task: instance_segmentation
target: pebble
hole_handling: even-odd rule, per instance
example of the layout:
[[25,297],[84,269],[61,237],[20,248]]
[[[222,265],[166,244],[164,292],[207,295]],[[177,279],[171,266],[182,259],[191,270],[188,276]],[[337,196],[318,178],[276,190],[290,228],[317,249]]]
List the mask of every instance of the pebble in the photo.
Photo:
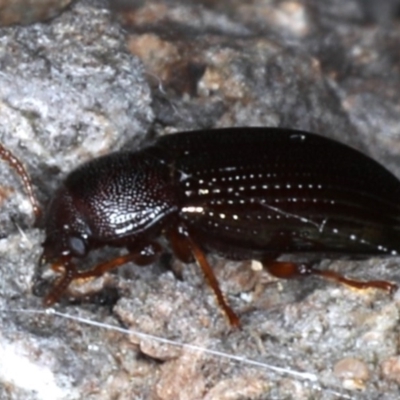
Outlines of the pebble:
[[369,379],[369,373],[367,365],[362,361],[358,359],[350,357],[342,359],[335,364],[333,372],[335,376],[341,380],[344,388],[350,390],[364,390],[366,381]]

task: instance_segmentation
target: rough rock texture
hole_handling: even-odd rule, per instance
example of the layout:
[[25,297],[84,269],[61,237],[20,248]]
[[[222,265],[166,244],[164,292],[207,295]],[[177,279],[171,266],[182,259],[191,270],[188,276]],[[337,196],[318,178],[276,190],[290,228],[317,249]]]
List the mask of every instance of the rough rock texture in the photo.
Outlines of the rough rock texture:
[[[24,161],[35,182],[39,197],[45,204],[62,176],[79,163],[136,140],[138,132],[143,137],[153,119],[150,91],[145,79],[141,62],[126,51],[125,38],[119,25],[112,23],[109,10],[100,2],[79,3],[50,24],[38,24],[27,27],[4,28],[0,30],[0,141]],[[112,360],[116,352],[115,341],[99,337],[97,349],[95,338],[86,327],[79,333],[79,324],[72,328],[66,321],[57,326],[52,317],[24,314],[22,310],[13,314],[12,309],[24,310],[32,308],[41,309],[40,300],[31,295],[32,275],[39,256],[42,231],[31,229],[33,221],[30,205],[17,177],[3,162],[0,169],[1,192],[0,239],[1,278],[0,283],[0,320],[0,399],[42,399],[87,398],[84,393],[98,392],[115,366]],[[109,342],[111,347],[102,344]]]
[[[207,0],[199,1],[111,1],[113,19],[102,2],[81,1],[48,24],[0,29],[0,140],[22,158],[33,177],[41,202],[45,203],[59,179],[78,162],[128,144],[135,145],[149,132],[162,134],[176,130],[241,125],[285,126],[315,131],[349,143],[369,153],[400,177],[400,36],[399,1],[328,0],[276,1]],[[128,266],[85,287],[88,292],[107,288],[95,301],[81,304],[57,304],[56,310],[74,316],[130,329],[131,333],[44,313],[39,299],[31,295],[31,280],[40,251],[41,229],[32,228],[32,212],[18,180],[4,163],[0,168],[0,274],[0,399],[12,399],[311,399],[398,399],[400,385],[399,318],[399,293],[392,297],[378,291],[358,292],[314,279],[285,282],[272,279],[249,262],[233,263],[210,255],[222,288],[234,308],[241,316],[243,330],[230,331],[195,265],[184,267],[180,281],[164,266],[177,261],[167,259],[147,268]],[[399,259],[373,259],[354,262],[322,260],[319,267],[337,269],[360,279],[389,279],[400,282]],[[141,336],[136,332],[162,337],[164,342]],[[191,345],[185,348],[170,344],[170,340]]]
[[24,25],[52,18],[61,12],[66,6],[70,4],[72,0],[0,0],[0,26],[7,26],[15,24],[20,24]]
[[[132,141],[137,133],[144,134],[154,116],[150,107],[151,97],[140,62],[125,51],[124,37],[119,26],[111,24],[108,10],[88,3],[78,5],[51,24],[38,24],[22,28],[5,28],[0,31],[0,138],[7,147],[16,148],[15,152],[28,166],[40,189],[42,198],[46,200],[56,187],[58,174],[64,175],[80,162],[108,152],[112,149]],[[10,198],[17,216],[19,207],[26,206],[26,200]],[[11,223],[6,215],[1,215],[0,232]]]

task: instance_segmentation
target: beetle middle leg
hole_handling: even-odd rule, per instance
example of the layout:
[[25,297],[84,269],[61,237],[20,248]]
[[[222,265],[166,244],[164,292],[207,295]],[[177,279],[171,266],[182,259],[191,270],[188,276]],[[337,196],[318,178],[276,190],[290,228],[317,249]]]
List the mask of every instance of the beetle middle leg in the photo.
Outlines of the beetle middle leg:
[[220,306],[232,327],[240,327],[240,319],[232,309],[227,302],[224,295],[221,290],[217,279],[203,251],[196,243],[189,231],[185,229],[181,231],[173,229],[167,232],[167,236],[170,242],[176,256],[183,262],[192,262],[194,258],[201,269],[208,284],[211,288],[216,298],[218,305]]
[[308,276],[312,275],[317,276],[358,289],[366,289],[373,288],[383,290],[393,294],[398,288],[396,284],[386,281],[381,280],[361,281],[353,279],[350,279],[332,270],[320,270],[313,267],[307,263],[303,263],[297,264],[292,262],[274,261],[269,259],[262,262],[265,269],[273,276],[284,279],[288,279]]

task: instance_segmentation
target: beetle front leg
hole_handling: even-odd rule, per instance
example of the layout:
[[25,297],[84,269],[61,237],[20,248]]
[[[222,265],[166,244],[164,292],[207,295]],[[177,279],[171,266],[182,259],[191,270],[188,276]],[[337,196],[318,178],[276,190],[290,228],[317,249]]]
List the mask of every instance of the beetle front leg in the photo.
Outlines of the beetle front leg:
[[62,271],[63,274],[59,280],[54,284],[51,290],[44,299],[44,305],[48,307],[57,302],[73,281],[80,279],[86,279],[98,277],[129,262],[133,262],[138,265],[142,266],[150,264],[156,260],[163,249],[157,242],[140,243],[129,245],[130,252],[126,255],[120,256],[99,264],[87,271],[78,271],[75,265],[69,258],[53,264],[51,267],[54,271],[58,272]]
[[54,283],[50,291],[46,296],[43,301],[44,307],[49,307],[58,301],[66,290],[70,284],[76,277],[77,272],[76,267],[71,261],[69,257],[68,259],[52,264],[51,268],[56,272],[61,272],[62,276]]
[[129,253],[125,255],[117,257],[97,265],[92,269],[85,271],[77,271],[74,279],[85,279],[94,277],[98,277],[129,262],[133,262],[138,265],[143,266],[153,263],[159,256],[162,251],[162,247],[156,242],[140,242],[140,243],[129,245]]

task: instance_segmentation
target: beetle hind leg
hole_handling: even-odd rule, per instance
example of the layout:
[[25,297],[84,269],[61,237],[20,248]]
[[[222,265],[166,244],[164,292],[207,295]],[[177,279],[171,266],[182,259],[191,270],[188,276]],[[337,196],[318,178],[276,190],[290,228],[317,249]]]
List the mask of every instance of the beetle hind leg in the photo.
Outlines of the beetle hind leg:
[[372,288],[377,289],[384,290],[391,294],[395,292],[399,287],[395,284],[387,281],[381,280],[360,281],[358,280],[348,278],[334,271],[330,270],[321,270],[313,269],[312,274],[321,277],[325,279],[331,280],[354,288],[363,290]]
[[297,264],[292,262],[278,261],[264,260],[262,263],[265,269],[273,276],[284,279],[289,279],[310,276],[318,276],[325,279],[349,286],[354,288],[363,290],[371,288],[383,290],[393,294],[398,288],[396,284],[386,281],[381,280],[361,281],[348,278],[332,270],[320,270],[307,263],[301,263]]

